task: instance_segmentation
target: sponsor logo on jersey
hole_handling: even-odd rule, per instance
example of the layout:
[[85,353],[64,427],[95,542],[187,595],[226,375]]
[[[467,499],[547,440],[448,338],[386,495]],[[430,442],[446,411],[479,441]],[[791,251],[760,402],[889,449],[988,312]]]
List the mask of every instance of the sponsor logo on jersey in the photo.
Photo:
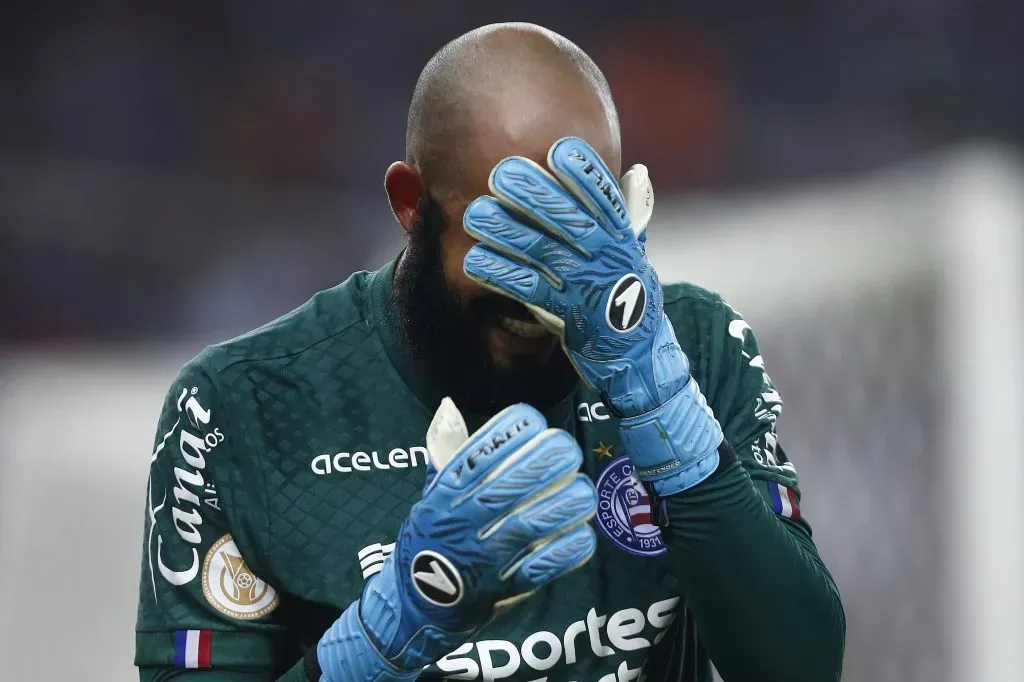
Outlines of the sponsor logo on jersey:
[[363,578],[367,579],[381,571],[386,560],[395,551],[396,543],[393,542],[388,544],[375,543],[367,546],[360,550],[357,554]]
[[192,546],[190,562],[186,565],[169,566],[165,561],[162,549],[164,539],[157,530],[157,516],[168,504],[168,491],[164,488],[162,497],[158,505],[153,493],[151,476],[147,506],[149,531],[146,542],[155,599],[157,595],[155,579],[153,549],[154,534],[156,539],[156,565],[161,576],[172,585],[179,586],[187,584],[199,575],[200,559],[195,546],[202,542],[201,528],[203,521],[201,510],[203,503],[219,510],[219,502],[214,484],[203,477],[207,462],[205,457],[225,439],[221,430],[210,426],[212,413],[200,403],[198,387],[181,389],[176,402],[178,417],[171,429],[165,434],[151,455],[151,467],[177,431],[177,447],[181,460],[173,469],[174,484],[170,512],[173,526],[182,541]]
[[607,410],[607,408],[603,402],[596,402],[594,403],[580,403],[577,407],[577,415],[580,422],[604,421],[610,419],[610,415]]
[[596,482],[599,501],[595,523],[604,536],[623,551],[640,556],[657,556],[665,554],[667,550],[659,529],[653,522],[650,501],[645,488],[633,474],[633,467],[626,454],[612,460],[601,473]]
[[213,544],[207,554],[203,563],[202,582],[203,593],[210,604],[220,612],[232,618],[243,620],[258,619],[272,612],[279,605],[279,597],[274,588],[255,576],[246,564],[230,534],[226,534]]
[[789,474],[795,474],[795,468],[791,463],[778,460],[778,439],[776,433],[776,422],[781,413],[783,401],[766,371],[763,357],[758,353],[751,328],[745,320],[739,318],[731,321],[728,327],[728,335],[739,342],[741,355],[749,367],[760,371],[762,385],[760,395],[756,397],[753,412],[754,419],[761,423],[764,428],[762,435],[750,444],[751,453],[757,463]]
[[311,468],[314,474],[325,475],[336,473],[368,472],[375,470],[383,470],[413,468],[420,466],[426,466],[428,453],[427,448],[423,446],[414,446],[407,448],[396,447],[388,451],[381,450],[349,452],[340,452],[333,454],[320,454],[311,461]]
[[647,301],[647,294],[644,284],[636,274],[629,273],[618,280],[613,287],[607,303],[606,312],[606,321],[611,328],[620,333],[626,333],[634,329],[640,322],[643,317]]
[[[571,666],[584,656],[586,650],[599,657],[609,657],[621,652],[648,648],[659,642],[676,617],[675,609],[679,597],[653,602],[645,611],[639,608],[626,608],[607,615],[600,615],[592,607],[583,619],[571,623],[561,635],[548,631],[534,632],[519,643],[502,640],[486,640],[465,643],[438,661],[436,667],[447,674],[446,679],[494,681],[512,677],[523,669],[543,674],[559,665]],[[624,661],[616,673],[602,678],[597,682],[614,682],[639,679],[640,669],[630,669]]]

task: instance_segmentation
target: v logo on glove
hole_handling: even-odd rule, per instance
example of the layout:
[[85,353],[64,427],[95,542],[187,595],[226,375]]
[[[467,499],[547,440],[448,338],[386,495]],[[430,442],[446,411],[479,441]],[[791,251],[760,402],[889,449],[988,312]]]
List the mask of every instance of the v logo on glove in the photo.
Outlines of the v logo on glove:
[[419,571],[413,574],[414,579],[422,582],[448,595],[454,595],[458,592],[458,588],[446,573],[444,568],[435,560],[429,561],[430,572]]

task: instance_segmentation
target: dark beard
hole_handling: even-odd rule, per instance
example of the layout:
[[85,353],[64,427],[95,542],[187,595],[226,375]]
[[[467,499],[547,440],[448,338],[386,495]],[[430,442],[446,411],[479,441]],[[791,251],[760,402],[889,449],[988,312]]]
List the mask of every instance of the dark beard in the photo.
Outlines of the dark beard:
[[403,333],[418,370],[425,373],[432,384],[464,410],[478,414],[491,415],[514,403],[525,402],[544,412],[565,398],[577,383],[577,373],[560,347],[545,358],[528,355],[519,356],[509,367],[495,364],[485,341],[485,332],[499,315],[522,318],[527,314],[524,305],[497,294],[486,295],[466,301],[446,283],[443,270],[440,238],[445,226],[445,217],[440,204],[429,198],[422,209],[393,282],[391,314]]

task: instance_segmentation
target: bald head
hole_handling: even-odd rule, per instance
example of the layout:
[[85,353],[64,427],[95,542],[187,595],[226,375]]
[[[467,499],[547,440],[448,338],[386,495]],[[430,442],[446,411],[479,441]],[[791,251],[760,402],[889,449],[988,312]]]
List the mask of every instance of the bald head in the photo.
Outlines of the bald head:
[[485,192],[489,170],[504,157],[515,154],[543,161],[548,147],[561,136],[576,135],[589,141],[617,173],[621,161],[618,119],[607,82],[596,64],[577,45],[560,35],[531,23],[505,23],[480,27],[445,45],[426,65],[417,82],[409,112],[406,142],[406,160],[419,171],[430,192],[437,196],[474,196]]
[[484,26],[453,40],[428,62],[416,85],[408,120],[405,160],[392,163],[385,174],[385,186],[392,211],[410,238],[397,264],[392,293],[393,308],[418,363],[441,391],[484,415],[515,401],[539,405],[552,398],[560,399],[577,381],[576,372],[554,335],[521,335],[508,330],[507,319],[533,320],[525,307],[479,284],[464,272],[464,259],[476,241],[462,226],[468,204],[488,192],[488,176],[495,165],[507,156],[524,156],[544,165],[550,145],[564,136],[577,136],[589,142],[617,175],[621,167],[619,125],[607,82],[594,62],[568,39],[535,25],[515,23]]

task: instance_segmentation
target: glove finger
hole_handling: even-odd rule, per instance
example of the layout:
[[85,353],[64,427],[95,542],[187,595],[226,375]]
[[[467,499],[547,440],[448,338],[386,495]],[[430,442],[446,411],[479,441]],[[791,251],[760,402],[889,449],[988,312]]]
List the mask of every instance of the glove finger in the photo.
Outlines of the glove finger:
[[566,137],[558,141],[549,149],[547,162],[551,171],[564,188],[574,196],[579,203],[598,219],[608,232],[620,239],[625,239],[632,235],[630,215],[628,205],[615,176],[593,148],[583,140],[575,137]]
[[539,229],[521,220],[497,200],[491,197],[479,197],[467,208],[463,220],[464,228],[469,235],[512,259],[530,267],[545,277],[550,285],[559,290],[565,289],[563,274],[580,268],[589,253],[583,253],[556,240]]
[[625,200],[630,219],[632,231],[640,242],[645,242],[647,233],[646,228],[653,214],[654,194],[647,167],[642,164],[635,164],[619,179],[619,186]]
[[516,262],[482,243],[472,247],[464,258],[463,269],[468,276],[483,286],[526,305],[537,317],[540,322],[553,332],[560,335],[564,329],[564,323],[558,312],[566,307],[559,304],[556,297],[558,293],[536,270]]
[[592,482],[583,475],[575,475],[563,487],[544,496],[507,516],[492,528],[485,530],[490,534],[483,536],[483,545],[489,554],[497,560],[506,562],[501,574],[503,578],[515,571],[517,565],[539,545],[563,533],[574,526],[587,521],[596,513],[597,497]]
[[515,455],[520,448],[546,429],[546,419],[534,408],[525,404],[517,404],[506,408],[493,417],[470,437],[450,462],[434,480],[434,488],[440,487],[455,495],[474,488],[497,466],[510,456]]
[[463,493],[457,502],[463,497],[472,497],[473,504],[481,508],[483,518],[492,519],[478,531],[481,539],[494,533],[498,525],[507,520],[508,515],[525,509],[532,501],[555,493],[569,485],[582,464],[583,458],[579,445],[567,432],[556,429],[547,429],[505,460],[485,479],[477,486]]
[[462,415],[450,397],[444,397],[441,402],[433,417],[426,434],[426,444],[428,451],[428,462],[434,466],[435,470],[443,469],[469,438],[468,429]]
[[514,156],[500,161],[492,171],[488,181],[491,192],[502,204],[519,213],[554,238],[582,252],[588,251],[587,242],[592,235],[601,234],[603,230],[612,230],[612,226],[602,226],[551,173],[536,163],[526,158]]
[[540,546],[516,564],[508,579],[514,593],[529,593],[585,564],[593,556],[597,546],[597,540],[593,529],[588,523],[580,523],[567,532]]

